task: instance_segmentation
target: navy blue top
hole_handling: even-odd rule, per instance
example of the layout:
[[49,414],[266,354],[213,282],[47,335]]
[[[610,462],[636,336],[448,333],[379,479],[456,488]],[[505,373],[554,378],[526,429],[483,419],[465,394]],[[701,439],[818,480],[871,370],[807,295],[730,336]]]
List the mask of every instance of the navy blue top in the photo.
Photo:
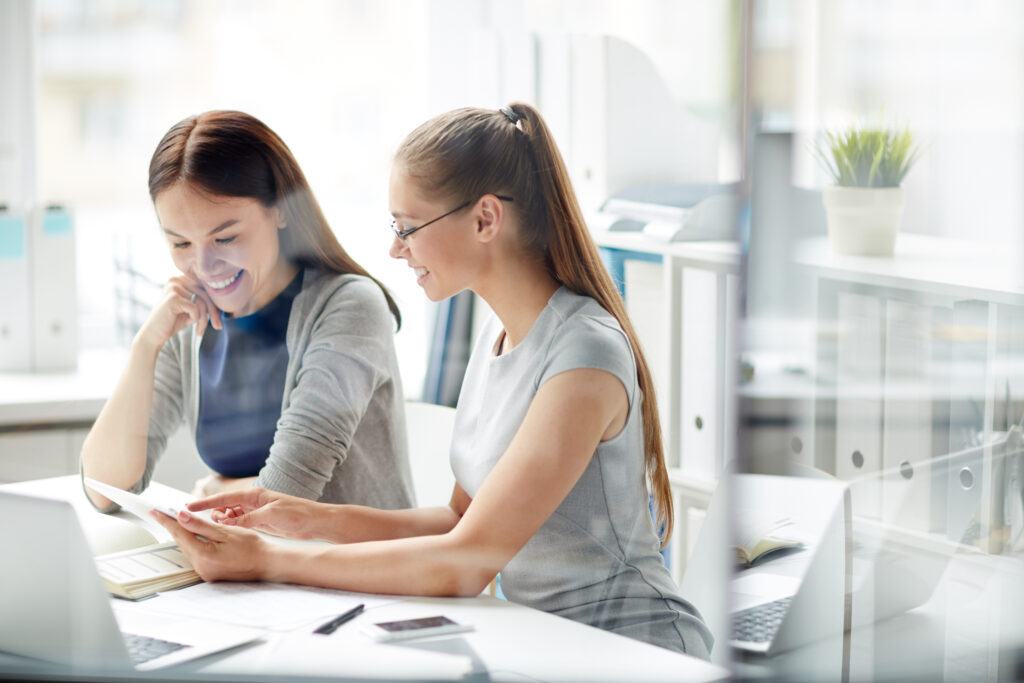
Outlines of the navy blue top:
[[203,336],[199,352],[200,402],[196,433],[196,444],[203,461],[218,474],[234,478],[256,476],[266,462],[280,416],[288,361],[286,334],[293,300],[302,288],[303,271],[301,269],[288,286],[273,300],[258,312],[242,317],[221,316],[222,331],[208,326]]

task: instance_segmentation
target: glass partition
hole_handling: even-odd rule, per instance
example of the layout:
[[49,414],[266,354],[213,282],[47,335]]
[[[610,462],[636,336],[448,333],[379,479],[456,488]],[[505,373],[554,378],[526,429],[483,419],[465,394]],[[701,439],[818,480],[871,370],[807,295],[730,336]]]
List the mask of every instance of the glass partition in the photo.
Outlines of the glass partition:
[[[738,388],[740,469],[750,472],[836,480],[848,488],[846,622],[841,634],[842,670],[815,660],[816,645],[788,648],[771,656],[742,655],[737,665],[789,679],[912,680],[1004,680],[1017,675],[1024,564],[1021,458],[1024,279],[1021,275],[1024,160],[1023,18],[1018,4],[957,2],[934,4],[764,2],[751,3],[751,196],[741,360],[746,371]],[[906,176],[896,182],[836,180],[828,165],[856,164],[854,137],[879,131],[894,139],[909,130],[916,150]],[[894,243],[880,244],[871,237],[888,224],[896,226]],[[804,628],[821,628],[819,613],[807,612]],[[884,203],[897,206],[892,221],[877,211]]]

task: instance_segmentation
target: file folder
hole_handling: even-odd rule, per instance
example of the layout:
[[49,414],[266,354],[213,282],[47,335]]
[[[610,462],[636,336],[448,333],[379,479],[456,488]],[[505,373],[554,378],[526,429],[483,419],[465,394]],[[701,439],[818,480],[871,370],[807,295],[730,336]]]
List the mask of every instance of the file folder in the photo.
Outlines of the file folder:
[[77,364],[78,332],[75,240],[71,215],[61,207],[51,206],[35,210],[31,224],[32,234],[30,244],[33,339],[33,355],[32,366],[35,371],[61,371],[74,370]]
[[25,214],[0,210],[0,290],[3,294],[0,304],[0,371],[29,371],[32,367],[32,343],[30,287],[28,253],[28,222]]
[[688,474],[714,481],[721,472],[725,460],[724,427],[726,397],[733,387],[726,385],[725,366],[728,353],[727,328],[727,310],[731,313],[731,306],[727,306],[726,275],[696,268],[684,268],[682,275],[682,308],[681,399],[680,414],[682,463]]
[[944,309],[936,306],[889,299],[886,306],[885,395],[883,448],[883,465],[885,472],[882,483],[883,521],[923,531],[931,531],[944,526],[944,518],[945,478],[932,471],[944,465],[932,459],[945,452],[946,442],[936,432],[936,424],[945,422],[945,416],[933,415],[933,409],[938,410],[948,402],[948,385],[943,385],[943,374],[933,373],[933,368],[946,367],[948,363],[936,362],[943,355],[933,333],[935,323],[943,320]]
[[857,481],[850,488],[854,515],[878,519],[882,511],[882,491],[879,479],[882,462],[882,435],[883,401],[882,393],[884,329],[882,325],[884,301],[877,296],[850,292],[839,292],[837,296],[836,390],[836,474],[840,479]]

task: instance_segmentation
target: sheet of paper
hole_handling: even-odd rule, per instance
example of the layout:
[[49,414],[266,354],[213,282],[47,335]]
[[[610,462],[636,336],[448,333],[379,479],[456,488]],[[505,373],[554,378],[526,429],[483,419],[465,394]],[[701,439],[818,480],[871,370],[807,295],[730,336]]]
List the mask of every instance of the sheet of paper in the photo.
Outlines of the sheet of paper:
[[148,499],[142,495],[135,494],[84,476],[84,481],[86,485],[119,505],[124,509],[138,516],[144,520],[150,520],[149,511],[156,509],[175,518],[179,512],[177,508],[159,503]]
[[270,583],[240,583],[218,582],[199,584],[178,590],[161,593],[155,598],[147,601],[147,608],[167,614],[212,620],[273,630],[288,630],[337,615],[361,603],[368,609],[404,599],[397,596],[371,596],[322,588]]

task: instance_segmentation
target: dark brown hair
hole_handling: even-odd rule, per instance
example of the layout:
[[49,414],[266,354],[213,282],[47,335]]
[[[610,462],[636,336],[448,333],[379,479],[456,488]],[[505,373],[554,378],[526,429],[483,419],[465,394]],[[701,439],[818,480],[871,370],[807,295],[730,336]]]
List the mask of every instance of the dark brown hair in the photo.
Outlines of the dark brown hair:
[[584,219],[566,168],[550,132],[537,110],[525,103],[515,102],[500,110],[465,108],[447,112],[421,125],[406,138],[396,153],[396,162],[423,191],[456,202],[470,200],[489,193],[513,196],[515,202],[508,207],[520,217],[523,247],[544,261],[555,280],[577,293],[591,297],[615,317],[627,335],[636,362],[638,382],[643,396],[642,410],[646,472],[656,503],[657,515],[664,546],[673,531],[673,503],[664,454],[657,403],[651,374],[623,301],[602,261]]
[[386,288],[350,257],[334,235],[295,158],[280,137],[258,119],[242,112],[225,110],[208,112],[187,118],[171,127],[157,146],[149,166],[149,194],[154,201],[159,193],[176,183],[183,182],[203,192],[216,196],[254,198],[267,208],[278,207],[288,228],[279,232],[280,247],[286,258],[300,266],[309,266],[342,274],[358,274],[372,279],[382,290],[398,327],[402,324],[400,311]]

